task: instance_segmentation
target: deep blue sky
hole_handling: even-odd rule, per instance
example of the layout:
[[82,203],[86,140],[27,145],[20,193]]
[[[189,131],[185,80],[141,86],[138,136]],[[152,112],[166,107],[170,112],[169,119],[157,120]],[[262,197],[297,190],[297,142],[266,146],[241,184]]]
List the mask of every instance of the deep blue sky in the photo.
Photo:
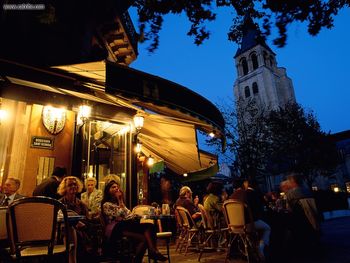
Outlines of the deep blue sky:
[[[350,50],[350,8],[341,11],[335,19],[335,27],[330,30],[323,29],[318,36],[312,37],[307,32],[306,26],[302,24],[296,24],[289,28],[287,44],[284,48],[278,48],[272,44],[272,37],[266,41],[276,54],[278,66],[287,68],[287,74],[293,81],[297,102],[309,110],[313,110],[324,131],[334,133],[350,129]],[[139,45],[139,57],[130,66],[137,69],[165,78],[185,86],[200,94],[216,104],[228,98],[233,98],[233,85],[237,75],[233,58],[238,46],[226,39],[231,17],[229,11],[222,10],[215,21],[207,25],[213,35],[202,46],[193,45],[193,39],[185,34],[190,26],[184,16],[167,16],[160,37],[160,46],[152,55],[146,49],[149,43]],[[138,20],[133,19],[136,29]],[[134,19],[132,9],[131,14]]]

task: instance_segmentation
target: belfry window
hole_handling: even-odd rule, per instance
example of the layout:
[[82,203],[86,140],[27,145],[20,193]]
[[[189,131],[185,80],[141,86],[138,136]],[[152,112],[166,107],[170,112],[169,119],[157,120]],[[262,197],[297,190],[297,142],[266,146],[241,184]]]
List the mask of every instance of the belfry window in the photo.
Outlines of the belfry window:
[[247,75],[248,73],[248,64],[246,58],[242,58],[241,61],[241,63],[243,71],[243,75]]
[[252,90],[254,95],[258,93],[259,92],[257,83],[255,81],[252,85]]
[[245,89],[245,96],[246,98],[250,97],[250,91],[249,86],[246,86]]
[[253,64],[253,70],[257,69],[259,67],[257,55],[254,53],[251,55],[252,66]]
[[274,60],[273,56],[270,56],[270,65],[273,67],[275,63],[274,64]]
[[264,63],[266,66],[269,66],[269,60],[267,52],[264,51],[263,53]]

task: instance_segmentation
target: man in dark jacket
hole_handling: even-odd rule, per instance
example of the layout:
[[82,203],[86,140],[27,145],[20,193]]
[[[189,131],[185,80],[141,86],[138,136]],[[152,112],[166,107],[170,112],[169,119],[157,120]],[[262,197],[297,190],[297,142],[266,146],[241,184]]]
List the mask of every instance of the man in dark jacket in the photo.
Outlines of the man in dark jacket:
[[247,180],[241,179],[237,180],[236,184],[238,187],[230,197],[231,199],[235,199],[247,204],[247,205],[251,211],[254,222],[255,229],[262,233],[261,234],[259,244],[259,255],[263,261],[265,257],[264,252],[265,246],[269,245],[271,229],[267,223],[262,220],[263,212],[264,211],[263,206],[262,198],[257,190],[253,188],[251,183]]
[[56,199],[60,199],[61,197],[57,192],[58,187],[60,183],[66,174],[66,168],[60,167],[56,167],[53,172],[51,177],[48,178],[38,185],[36,187],[33,192],[33,196],[43,196],[50,197]]
[[0,194],[0,206],[7,206],[13,202],[15,200],[23,197],[25,197],[17,193],[18,190],[20,186],[20,180],[15,178],[9,177],[8,177],[5,182],[3,189],[3,194]]

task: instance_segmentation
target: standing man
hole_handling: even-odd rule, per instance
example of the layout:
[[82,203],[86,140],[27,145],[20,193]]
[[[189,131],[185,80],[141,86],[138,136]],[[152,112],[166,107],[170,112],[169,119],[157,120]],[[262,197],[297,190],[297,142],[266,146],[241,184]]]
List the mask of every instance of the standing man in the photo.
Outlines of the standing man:
[[24,196],[17,194],[17,192],[20,186],[20,180],[15,178],[9,177],[8,177],[5,182],[3,189],[3,194],[0,194],[0,206],[7,206],[11,204],[14,200],[24,197]]
[[61,197],[57,192],[58,187],[60,183],[66,174],[66,168],[62,167],[55,167],[54,172],[53,170],[52,176],[46,179],[41,183],[37,185],[33,192],[33,196],[43,196],[50,197],[56,199],[60,199]]

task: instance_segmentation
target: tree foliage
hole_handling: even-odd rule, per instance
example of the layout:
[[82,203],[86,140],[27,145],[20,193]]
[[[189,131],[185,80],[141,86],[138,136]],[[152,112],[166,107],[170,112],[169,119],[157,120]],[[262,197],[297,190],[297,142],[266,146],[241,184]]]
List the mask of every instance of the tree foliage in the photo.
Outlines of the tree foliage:
[[350,0],[334,0],[330,1],[316,0],[267,0],[263,1],[259,0],[196,0],[135,0],[134,5],[138,11],[141,35],[143,40],[152,40],[149,51],[153,51],[158,47],[159,41],[159,33],[163,24],[163,17],[168,14],[185,14],[191,24],[187,34],[194,37],[195,44],[199,45],[210,36],[210,31],[205,27],[207,23],[216,19],[218,8],[232,8],[232,24],[228,31],[228,39],[235,42],[239,43],[242,36],[242,29],[244,16],[248,15],[256,21],[261,26],[263,35],[268,36],[271,34],[271,28],[275,26],[278,30],[279,36],[273,41],[276,46],[283,47],[286,43],[288,26],[294,22],[303,22],[307,23],[309,34],[314,36],[318,34],[322,28],[333,28],[334,16],[338,14],[339,10],[350,6]]
[[318,122],[313,112],[306,112],[299,104],[289,104],[284,108],[280,108],[279,110],[271,111],[267,117],[268,126],[271,133],[271,157],[269,162],[274,164],[277,169],[275,173],[283,172],[287,170],[292,170],[301,173],[308,184],[311,185],[317,175],[322,174],[329,174],[337,164],[337,153],[335,145],[328,134],[322,131]]
[[[303,175],[305,180],[310,186],[317,175],[329,175],[333,170],[337,163],[337,152],[334,142],[330,139],[330,135],[323,132],[313,112],[307,112],[298,104],[287,104],[284,108],[280,108],[275,110],[257,110],[254,100],[247,103],[238,103],[238,110],[231,110],[226,106],[219,106],[225,119],[227,124],[226,128],[227,148],[225,153],[223,153],[225,161],[230,161],[242,176],[258,181],[264,179],[265,175],[276,175],[285,173],[289,171],[294,171],[299,172]],[[207,143],[213,145],[214,141],[212,140]]]

